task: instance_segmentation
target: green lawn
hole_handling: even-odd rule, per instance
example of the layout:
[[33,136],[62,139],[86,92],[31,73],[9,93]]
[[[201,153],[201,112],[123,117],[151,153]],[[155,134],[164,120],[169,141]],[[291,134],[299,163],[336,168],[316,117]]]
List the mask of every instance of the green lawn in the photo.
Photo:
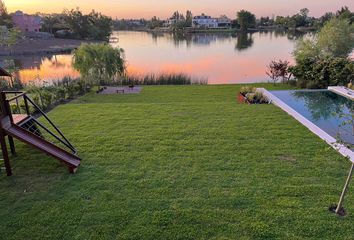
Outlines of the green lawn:
[[[77,174],[71,176],[65,167],[51,158],[17,142],[18,157],[12,158],[14,177],[7,177],[3,171],[0,177],[0,239],[222,239],[354,239],[354,200],[353,191],[348,191],[345,206],[350,215],[342,218],[328,212],[328,207],[337,201],[351,164],[294,119],[273,105],[243,105],[236,102],[237,85],[217,86],[161,86],[145,87],[140,95],[116,95],[108,96],[89,94],[69,104],[59,106],[49,114],[79,150],[83,162]],[[268,88],[275,88],[271,85],[259,85]]]

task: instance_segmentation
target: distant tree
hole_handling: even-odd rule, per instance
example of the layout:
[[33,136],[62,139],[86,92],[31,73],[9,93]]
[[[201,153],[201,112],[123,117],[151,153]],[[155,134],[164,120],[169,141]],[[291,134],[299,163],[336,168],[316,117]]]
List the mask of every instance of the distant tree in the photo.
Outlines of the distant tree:
[[119,76],[123,75],[125,72],[125,66],[124,53],[123,49],[119,48],[115,48],[107,44],[84,44],[74,51],[73,56],[74,68],[79,71],[85,83],[95,85],[112,83]]
[[237,20],[240,25],[241,30],[244,31],[245,31],[250,28],[255,27],[256,23],[256,19],[255,15],[250,12],[245,10],[242,10],[237,13]]
[[307,39],[303,39],[298,42],[294,54],[295,58],[297,62],[301,62],[305,59],[317,59],[328,56],[333,57],[347,57],[352,51],[354,47],[354,29],[353,25],[349,24],[348,20],[342,19],[334,18],[329,20],[317,35],[313,38]]
[[320,29],[321,28],[330,20],[335,17],[335,14],[331,12],[328,12],[326,13],[319,18],[317,19],[316,28]]
[[47,15],[42,17],[42,30],[50,33],[54,33],[53,30],[56,24],[57,24],[61,21],[54,15]]
[[171,19],[181,20],[185,18],[184,17],[183,14],[180,14],[179,11],[175,11],[171,17]]
[[11,17],[8,13],[6,6],[3,0],[0,0],[0,26],[5,26],[9,28],[12,28],[13,26],[12,18]]
[[112,33],[112,20],[111,18],[101,14],[92,10],[92,12],[88,15],[88,19],[90,23],[90,32],[89,36],[93,39],[97,40],[101,40],[108,41],[110,36]]
[[75,10],[73,9],[69,11],[65,10],[63,13],[65,22],[73,33],[76,34],[78,38],[85,39],[102,40],[107,41],[112,32],[113,23],[111,18],[103,15],[94,11],[93,11],[88,15],[83,14],[78,8]]
[[274,20],[268,17],[261,17],[258,21],[258,25],[261,26],[272,26],[274,24]]
[[189,10],[187,10],[186,14],[186,18],[185,22],[187,23],[185,23],[186,27],[192,27],[193,15],[191,11]]
[[154,29],[160,27],[164,26],[163,25],[163,22],[158,18],[155,16],[153,16],[149,23],[147,25],[150,29]]
[[312,18],[308,17],[309,11],[307,8],[304,8],[300,10],[300,12],[292,16],[286,16],[288,17],[281,16],[277,16],[275,22],[276,25],[281,26],[288,28],[292,28],[303,27],[309,26],[314,24],[314,18]]
[[17,28],[14,28],[10,29],[6,32],[0,32],[0,36],[1,35],[5,36],[1,39],[0,43],[0,46],[5,46],[9,48],[11,48],[21,40],[23,36],[22,32],[18,29]]
[[16,28],[13,28],[8,31],[8,37],[5,44],[7,45],[5,46],[11,47],[15,45],[23,36],[21,31],[20,30]]
[[347,57],[352,51],[354,47],[354,26],[350,24],[347,19],[333,19],[328,21],[319,33],[318,36],[318,40],[317,44],[318,46],[324,54],[336,57]]
[[73,9],[69,11],[70,10],[64,10],[65,21],[68,25],[71,31],[76,34],[79,38],[87,38],[89,35],[90,24],[87,15],[84,15],[78,8],[75,10]]
[[309,13],[309,9],[305,8],[304,8],[300,10],[300,14],[305,20],[307,18]]
[[240,27],[240,25],[237,19],[235,19],[231,21],[231,27],[237,29],[241,28]]
[[347,19],[333,18],[332,17],[315,37],[310,39],[304,39],[299,41],[294,52],[294,56],[296,61],[296,65],[290,69],[290,70],[297,79],[300,86],[310,88],[324,88],[330,85],[346,85],[354,79],[354,62],[348,57],[354,47],[354,29]]
[[351,12],[347,6],[342,7],[338,12],[337,10],[336,16],[340,19],[345,19],[349,21],[351,23],[353,23],[354,21],[354,13]]

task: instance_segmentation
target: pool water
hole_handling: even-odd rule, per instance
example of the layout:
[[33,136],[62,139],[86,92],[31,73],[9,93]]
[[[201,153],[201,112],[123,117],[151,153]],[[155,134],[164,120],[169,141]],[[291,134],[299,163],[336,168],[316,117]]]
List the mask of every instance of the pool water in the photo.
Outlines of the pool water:
[[354,101],[327,90],[294,90],[292,91],[271,91],[272,94],[284,102],[290,107],[334,138],[350,144],[354,144]]

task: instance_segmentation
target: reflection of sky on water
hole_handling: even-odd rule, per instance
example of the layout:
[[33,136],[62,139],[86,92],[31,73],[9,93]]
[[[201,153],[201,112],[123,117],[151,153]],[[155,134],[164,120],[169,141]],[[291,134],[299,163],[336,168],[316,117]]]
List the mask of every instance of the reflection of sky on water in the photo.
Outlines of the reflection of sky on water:
[[[186,73],[196,77],[206,78],[213,84],[252,82],[261,82],[267,81],[267,77],[265,73],[267,64],[272,60],[277,59],[287,59],[291,61],[291,53],[294,47],[294,42],[297,37],[296,35],[271,32],[266,33],[240,34],[198,34],[176,35],[165,33],[160,33],[154,34],[143,32],[117,32],[112,36],[119,38],[118,45],[125,50],[128,72],[136,74],[159,73]],[[72,60],[70,55],[56,55],[58,56],[40,57],[20,57],[16,59],[16,64],[21,70],[19,74],[20,78],[25,82],[36,79],[47,81],[54,79],[58,79],[67,76],[77,77],[78,73],[71,67]]]
[[272,94],[280,99],[296,111],[319,127],[330,135],[335,138],[339,137],[346,142],[354,144],[354,128],[353,124],[354,116],[354,102],[351,100],[326,90],[310,90],[308,91],[272,91]]
[[71,55],[56,55],[52,56],[26,56],[15,58],[15,65],[21,70],[15,75],[21,79],[21,81],[26,83],[32,81],[48,81],[48,82],[62,79],[66,76],[70,76],[74,78],[79,77],[79,73],[72,68],[72,59]]

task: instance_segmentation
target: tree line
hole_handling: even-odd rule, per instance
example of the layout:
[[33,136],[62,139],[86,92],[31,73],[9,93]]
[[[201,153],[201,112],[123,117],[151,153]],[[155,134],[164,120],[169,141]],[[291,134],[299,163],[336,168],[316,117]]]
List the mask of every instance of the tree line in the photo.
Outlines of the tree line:
[[84,14],[78,7],[77,9],[65,10],[61,13],[57,14],[39,14],[42,18],[43,25],[41,30],[52,33],[60,37],[76,38],[81,39],[95,40],[108,41],[113,29],[113,21],[111,17],[106,16],[101,13],[97,12],[93,10],[88,14]]
[[351,57],[354,47],[354,26],[353,15],[341,10],[342,14],[338,14],[327,20],[323,27],[313,37],[306,37],[299,40],[293,53],[295,59],[295,63],[292,67],[289,62],[280,60],[271,62],[268,67],[267,73],[274,82],[281,80],[288,83],[292,78],[297,86],[303,88],[326,88],[329,86],[348,86],[352,87],[354,83],[354,62]]
[[[93,10],[88,14],[84,14],[78,7],[77,9],[65,10],[61,13],[45,14],[39,13],[35,14],[42,18],[42,31],[51,33],[60,37],[94,40],[108,41],[113,29],[113,21],[111,17],[106,16],[101,13],[97,12]],[[0,26],[6,26],[9,30],[11,35],[12,31],[16,31],[15,30],[11,15],[8,12],[5,4],[3,0],[0,0]]]
[[[251,29],[274,28],[290,29],[303,28],[319,29],[324,26],[326,22],[335,17],[341,16],[348,19],[352,22],[354,21],[354,13],[351,12],[348,7],[343,7],[336,12],[328,12],[318,18],[309,16],[310,12],[307,8],[300,9],[299,12],[293,15],[286,16],[264,17],[257,18],[255,14],[246,10],[241,10],[237,12],[234,18],[231,18],[231,28],[232,28],[244,31]],[[134,29],[134,27],[145,27],[149,29],[154,29],[164,27],[167,21],[154,16],[149,20],[142,19],[136,20],[129,20],[123,19],[114,21],[116,29]],[[189,9],[185,14],[175,11],[169,19],[174,19],[175,21],[170,27],[173,29],[183,29],[188,27],[192,27],[193,14]],[[134,24],[138,21],[141,23],[137,26]],[[224,14],[222,17],[226,17]]]

